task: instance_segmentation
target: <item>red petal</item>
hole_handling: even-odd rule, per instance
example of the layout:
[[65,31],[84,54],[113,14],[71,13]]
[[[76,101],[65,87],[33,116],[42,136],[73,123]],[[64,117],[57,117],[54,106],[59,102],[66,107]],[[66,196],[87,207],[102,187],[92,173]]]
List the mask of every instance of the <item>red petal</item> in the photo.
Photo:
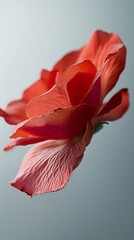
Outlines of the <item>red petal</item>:
[[112,121],[116,120],[120,118],[124,115],[127,110],[129,106],[129,95],[127,89],[124,89],[122,90],[118,93],[116,94],[121,94],[122,96],[121,102],[117,107],[112,109],[112,110],[105,114],[103,116],[104,121]]
[[97,68],[98,69],[100,69],[101,66],[105,61],[109,54],[113,54],[116,50],[116,49],[113,49],[113,44],[115,48],[115,45],[118,44],[122,43],[121,38],[120,40],[119,36],[114,33],[109,33],[99,30],[98,30],[94,32],[93,33],[87,44],[79,50],[73,51],[67,54],[62,58],[55,64],[54,69],[59,71],[60,70],[69,66],[80,62],[86,60],[91,60]]
[[62,58],[54,65],[53,69],[59,71],[64,68],[66,68],[71,65],[72,65],[77,62],[77,59],[82,49],[74,51],[73,51],[67,54]]
[[[44,94],[35,98],[31,99],[31,100],[27,106],[27,115],[30,117],[34,117],[39,116],[53,112],[55,109],[68,107],[72,105],[76,105],[84,96],[89,89],[91,85],[93,82],[96,71],[96,70],[93,64],[89,61],[84,61],[84,62],[71,66],[66,69],[61,71],[57,74],[56,83],[56,84],[51,90]],[[79,91],[81,87],[81,91],[79,96],[78,91],[78,89]]]
[[129,95],[127,89],[122,89],[117,93],[106,103],[104,105],[102,109],[93,121],[94,123],[94,124],[105,121],[113,121],[118,119],[122,117],[123,115],[127,110],[129,106]]
[[0,109],[0,116],[4,118],[7,123],[12,124],[18,124],[18,123],[27,119],[26,112],[26,110],[25,110],[27,102],[32,98],[41,94],[49,90],[55,83],[56,71],[52,71],[50,72],[46,70],[42,70],[41,74],[41,78],[24,91],[22,98],[22,99],[14,101],[8,104],[5,110]]
[[7,144],[4,148],[4,151],[8,151],[12,149],[17,146],[25,146],[31,144],[33,144],[41,142],[45,140],[44,138],[34,137],[31,137],[27,138],[22,138],[16,139]]
[[126,54],[126,50],[124,45],[119,45],[118,51],[116,53],[109,57],[109,58],[106,63],[101,77],[102,99],[103,99],[110,90],[114,87],[118,80],[120,75],[123,70],[125,66]]
[[64,70],[59,73],[59,83],[61,82],[60,79],[64,82],[63,83],[66,81],[67,83],[68,76],[70,81],[68,81],[67,88],[67,93],[68,93],[71,104],[72,105],[78,105],[82,100],[85,96],[93,84],[96,72],[96,69],[93,64],[89,61],[85,61],[80,64],[75,65],[72,67],[68,67],[68,69]]
[[87,103],[94,106],[95,111],[97,111],[98,107],[100,103],[101,97],[101,80],[99,76],[98,79],[97,79],[92,87],[82,101],[82,103]]
[[23,100],[18,100],[14,101],[8,104],[5,111],[1,109],[0,110],[0,116],[3,117],[8,124],[17,124],[22,121],[23,121],[28,118],[27,117],[25,112],[26,102]]
[[99,31],[94,32],[91,38],[88,43],[83,49],[80,54],[78,60],[77,58],[77,62],[89,59],[93,62],[99,72],[103,67],[104,63],[106,62],[101,78],[102,94],[102,98],[104,98],[107,93],[113,88],[118,80],[119,77],[125,66],[126,56],[126,49],[118,35],[114,33],[109,33],[101,31],[97,30]]
[[55,110],[54,113],[48,114],[49,115],[44,115],[40,117],[36,117],[23,122],[17,126],[12,136],[11,135],[12,138],[23,137],[27,137],[29,138],[30,136],[41,137],[47,140],[48,139],[70,139],[82,134],[88,121],[91,119],[95,111],[94,106],[87,104],[82,104],[78,106],[62,109]]
[[105,62],[106,62],[104,70],[101,78],[102,94],[101,98],[103,99],[106,95],[115,85],[118,80],[119,77],[125,66],[126,56],[126,49],[118,35],[114,33],[110,33],[104,32],[100,30],[96,30],[92,35],[91,38],[87,44],[81,49],[73,53],[73,52],[68,54],[62,59],[61,60],[61,64],[63,61],[63,67],[64,65],[64,61],[69,67],[69,64],[74,64],[87,60],[91,60],[92,62],[96,67],[99,72],[103,67]]
[[62,89],[58,87],[54,86],[51,90],[44,94],[35,98],[31,99],[31,100],[28,104],[26,108],[27,115],[29,118],[36,117],[53,112],[55,109],[60,108],[64,108],[68,106],[70,106],[70,104],[68,100],[65,92],[64,89]]
[[[88,139],[85,135],[89,134],[87,130],[84,137],[71,142],[67,141],[56,141],[52,140],[39,144],[29,151],[26,155],[24,159],[17,175],[15,179],[10,182],[11,185],[26,193],[31,196],[47,192],[57,191],[63,188],[67,183],[70,177],[72,172],[80,163],[82,159],[86,146],[85,142]],[[92,137],[88,135],[90,139]]]
[[116,53],[120,47],[120,44],[123,45],[121,40],[117,34],[113,33],[109,33],[99,30],[98,30],[94,32],[93,33],[89,41],[85,46],[80,53],[79,57],[77,61],[77,62],[82,61],[89,59],[90,59],[97,68],[98,69],[100,69],[103,64],[109,56],[110,55]]
[[46,92],[54,86],[55,82],[56,73],[58,72],[54,71],[48,71],[44,69],[45,70],[42,70],[40,79],[38,80],[34,83],[28,88],[24,91],[23,96],[23,100],[24,98],[27,102],[32,98],[38,96]]

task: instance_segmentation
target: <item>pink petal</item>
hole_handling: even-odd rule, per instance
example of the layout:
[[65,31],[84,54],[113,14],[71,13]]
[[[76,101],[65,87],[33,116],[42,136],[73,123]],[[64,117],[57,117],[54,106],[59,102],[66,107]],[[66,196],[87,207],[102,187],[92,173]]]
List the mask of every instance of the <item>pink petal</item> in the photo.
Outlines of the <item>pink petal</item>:
[[[85,143],[85,139],[88,140],[85,135],[84,138],[74,140],[70,142],[65,140],[59,141],[52,140],[41,143],[36,146],[29,151],[26,155],[24,159],[17,175],[15,179],[10,182],[11,185],[26,193],[31,196],[47,192],[57,191],[63,188],[67,183],[70,177],[73,170],[79,165],[81,161],[86,147]],[[92,130],[91,133],[89,137],[91,140],[92,134]],[[90,132],[86,131],[86,135]]]
[[76,105],[80,102],[91,86],[93,82],[96,71],[96,70],[93,64],[89,61],[85,61],[83,62],[69,67],[57,73],[56,84],[51,90],[44,94],[35,98],[31,99],[31,100],[27,106],[27,114],[29,118],[39,116],[53,112],[55,109],[60,108],[64,108],[68,107],[72,105]]

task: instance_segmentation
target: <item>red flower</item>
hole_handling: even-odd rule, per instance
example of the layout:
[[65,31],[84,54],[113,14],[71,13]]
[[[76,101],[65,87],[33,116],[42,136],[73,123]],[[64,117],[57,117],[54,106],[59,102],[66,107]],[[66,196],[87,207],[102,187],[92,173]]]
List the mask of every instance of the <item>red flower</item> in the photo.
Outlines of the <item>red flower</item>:
[[[115,85],[125,65],[126,53],[126,49],[119,37],[115,34],[111,34],[97,30],[93,34],[89,42],[81,49],[70,53],[66,55],[56,64],[51,72],[45,72],[42,82],[42,78],[25,91],[22,98],[19,102],[24,104],[23,111],[23,118],[18,111],[16,102],[13,102],[14,108],[10,113],[7,109],[3,114],[3,109],[1,115],[10,123],[19,123],[16,127],[11,137],[15,139],[5,147],[6,151],[17,145],[24,145],[41,142],[27,153],[23,161],[19,171],[16,177],[11,183],[11,185],[25,192],[31,196],[36,194],[58,190],[64,187],[69,179],[72,172],[80,163],[87,145],[89,144],[96,127],[106,121],[112,121],[118,119],[125,113],[128,108],[129,102],[127,89],[122,89],[107,102],[103,102],[104,97],[109,93]],[[17,116],[18,121],[14,121],[14,116]]]

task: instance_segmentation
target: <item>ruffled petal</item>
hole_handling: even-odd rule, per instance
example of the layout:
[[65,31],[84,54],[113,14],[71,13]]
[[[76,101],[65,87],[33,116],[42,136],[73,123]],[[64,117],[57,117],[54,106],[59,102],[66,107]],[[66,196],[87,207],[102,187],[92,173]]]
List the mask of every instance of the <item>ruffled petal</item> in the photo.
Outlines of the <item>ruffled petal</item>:
[[92,121],[94,125],[99,123],[102,122],[109,121],[113,121],[118,119],[122,117],[127,110],[129,106],[129,94],[127,89],[122,89],[117,93],[106,103],[102,106],[101,110],[97,115]]
[[31,196],[38,194],[55,191],[62,189],[68,182],[72,172],[79,165],[81,161],[86,147],[87,139],[87,134],[88,136],[88,144],[91,139],[92,135],[92,130],[89,131],[89,126],[93,127],[89,124],[87,129],[83,138],[76,139],[72,141],[68,141],[64,140],[60,141],[50,140],[37,145],[29,151],[26,155],[24,159],[17,175],[15,179],[10,182],[12,186],[26,193]]
[[[68,54],[63,58],[62,57],[61,61],[66,62],[66,58],[68,59],[67,62],[71,64],[75,64],[81,62],[81,61],[90,60],[96,67],[98,72],[99,71],[103,68],[104,68],[101,78],[101,92],[102,90],[101,98],[103,99],[106,95],[115,85],[118,80],[119,77],[125,66],[126,58],[126,49],[124,45],[118,35],[114,33],[109,33],[99,30],[98,30],[94,32],[93,33],[88,43],[82,48],[74,53],[74,59],[73,57],[71,61],[71,56],[73,56],[73,52]],[[104,66],[105,63],[105,68]]]
[[80,135],[84,132],[86,124],[93,116],[95,112],[95,109],[93,105],[85,104],[78,105],[80,106],[54,110],[56,111],[53,112],[53,113],[39,117],[32,118],[19,124],[15,129],[14,133],[12,134],[11,138],[24,137],[24,138],[28,137],[28,138],[32,136],[44,138],[44,140],[51,139],[71,139]]
[[26,108],[27,116],[30,118],[36,117],[53,112],[56,109],[61,108],[65,108],[71,105],[67,97],[65,90],[59,87],[54,86],[52,89],[51,89],[46,93],[32,99],[30,101],[27,105]]
[[[95,66],[92,64],[90,60],[88,60],[72,66],[71,66],[64,70],[59,72],[57,79],[57,85],[63,85],[65,90],[66,91],[68,96],[71,103],[71,105],[75,106],[79,104],[91,88],[95,80],[96,70]],[[64,85],[65,83],[66,81],[66,85]]]
[[59,72],[58,73],[56,79],[56,84],[51,90],[44,94],[35,98],[31,99],[26,108],[28,117],[30,118],[39,116],[53,112],[55,109],[60,108],[65,108],[73,105],[73,106],[78,104],[80,102],[87,92],[92,85],[96,73],[96,69],[93,64],[89,61],[85,61],[83,62],[69,67]]
[[128,109],[129,107],[129,94],[127,89],[122,89],[124,90],[120,90],[119,94],[118,92],[119,96],[121,93],[121,100],[120,104],[116,107],[112,109],[109,112],[104,114],[103,117],[103,121],[114,121],[122,117]]
[[21,99],[10,102],[7,106],[5,110],[1,109],[0,110],[0,116],[3,117],[8,124],[12,124],[15,125],[22,121],[23,121],[28,118],[26,114],[26,105],[30,99],[44,93],[50,89],[52,88],[55,83],[56,71],[52,71],[42,70],[40,79],[38,80],[24,91]]
[[122,44],[122,42],[118,35],[114,33],[109,33],[99,30],[95,31],[94,31],[92,35],[87,44],[80,49],[79,50],[73,51],[67,54],[62,58],[55,64],[54,69],[58,70],[58,71],[71,65],[87,60],[91,60],[97,68],[98,69],[100,69],[101,66],[106,60],[109,55],[115,53],[118,49],[118,44]]
[[46,92],[54,86],[55,82],[56,74],[58,72],[54,71],[49,71],[44,69],[41,71],[41,75],[39,80],[38,80],[29,87],[23,92],[23,99],[25,99],[28,103],[30,99],[34,97],[38,96]]
[[0,116],[4,118],[7,123],[10,124],[15,125],[22,121],[25,121],[23,120],[27,119],[26,112],[25,113],[26,102],[22,99],[23,100],[18,100],[10,102],[7,106],[5,110],[0,109]]
[[115,85],[118,80],[119,77],[125,66],[126,56],[126,49],[124,45],[118,35],[114,33],[109,33],[98,30],[94,32],[91,38],[87,44],[83,49],[81,52],[77,61],[82,61],[88,59],[89,59],[93,62],[99,72],[103,68],[105,61],[106,63],[101,77],[102,95],[102,100],[106,95]]
[[88,59],[92,61],[93,63],[97,68],[98,69],[100,69],[102,65],[110,55],[115,54],[118,50],[120,46],[120,44],[123,45],[121,40],[118,35],[114,33],[110,33],[99,30],[98,30],[94,32],[93,33],[89,41],[83,48],[79,55],[79,57],[77,60],[77,62],[86,60]]
[[113,88],[116,84],[118,80],[120,75],[124,69],[125,65],[126,57],[126,49],[124,45],[120,44],[119,46],[118,44],[118,51],[114,54],[110,56],[107,60],[103,71],[101,77],[101,98],[103,99]]
[[68,66],[72,65],[77,62],[77,60],[81,51],[83,50],[81,49],[79,50],[78,50],[70,52],[63,57],[54,65],[53,69],[59,71],[63,69],[63,68],[67,68]]

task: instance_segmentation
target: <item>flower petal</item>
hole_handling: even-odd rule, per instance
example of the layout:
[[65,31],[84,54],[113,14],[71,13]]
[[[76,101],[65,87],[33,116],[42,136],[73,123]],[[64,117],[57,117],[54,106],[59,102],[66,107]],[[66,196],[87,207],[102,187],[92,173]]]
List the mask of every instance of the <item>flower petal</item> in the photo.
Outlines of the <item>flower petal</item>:
[[85,103],[93,105],[95,109],[96,112],[98,108],[100,103],[101,97],[101,79],[102,78],[98,77],[95,82],[91,89],[90,89],[84,98],[83,97],[82,103]]
[[60,108],[65,108],[69,106],[70,106],[70,102],[68,100],[65,92],[62,88],[54,86],[54,87],[44,94],[41,95],[30,100],[26,107],[27,116],[30,118],[36,117],[53,112],[55,109]]
[[0,109],[0,116],[4,118],[7,123],[10,124],[15,125],[22,121],[23,121],[28,118],[27,117],[25,112],[26,102],[22,99],[23,100],[18,100],[10,102],[7,106],[5,110]]
[[94,31],[91,37],[86,45],[80,49],[75,51],[73,51],[67,54],[62,58],[55,64],[54,69],[58,70],[58,71],[62,69],[62,68],[66,68],[71,65],[87,60],[91,60],[97,68],[98,69],[100,69],[101,66],[105,61],[109,54],[113,54],[117,50],[115,47],[122,42],[118,35],[114,33],[109,33],[99,30],[95,31]]
[[119,91],[116,96],[121,94],[121,100],[120,104],[116,107],[112,109],[109,112],[104,114],[103,117],[103,121],[114,121],[122,117],[128,109],[129,105],[129,97],[128,90],[126,89],[122,89],[121,91],[120,89],[120,93]]
[[124,45],[118,35],[114,33],[109,33],[98,30],[94,32],[91,38],[87,44],[83,49],[80,54],[78,59],[77,60],[78,62],[83,60],[90,59],[96,67],[99,72],[103,67],[104,63],[107,61],[101,77],[102,81],[101,80],[102,90],[102,98],[104,98],[107,93],[114,87],[119,77],[125,66],[126,56],[126,49]]
[[66,80],[66,83],[69,76],[69,80],[66,87],[67,94],[69,97],[71,104],[71,105],[75,106],[79,104],[85,96],[89,90],[92,86],[94,82],[96,73],[96,69],[94,65],[88,60],[89,61],[85,61],[80,64],[75,65],[67,68],[67,69],[60,72],[59,73],[57,80],[61,85],[61,81],[63,81],[63,84]]
[[49,71],[44,69],[41,71],[41,75],[39,80],[38,80],[25,90],[23,94],[23,100],[24,98],[27,102],[32,98],[38,96],[46,92],[54,86],[55,82],[56,74],[58,72],[54,71]]
[[10,142],[4,147],[4,151],[8,151],[12,149],[17,146],[25,146],[31,144],[33,144],[41,142],[45,140],[44,138],[34,137],[29,137],[25,138],[19,138],[14,140]]
[[59,71],[64,68],[66,68],[71,65],[72,65],[77,62],[77,58],[78,58],[80,53],[82,49],[74,51],[68,53],[63,57],[54,65],[53,69]]
[[27,114],[29,118],[39,116],[53,112],[55,109],[60,108],[64,108],[68,107],[72,105],[77,105],[81,100],[87,92],[91,86],[93,82],[95,74],[96,74],[96,70],[93,64],[89,61],[85,61],[83,62],[69,67],[59,72],[58,73],[56,79],[56,84],[51,90],[44,94],[35,98],[31,99],[26,108],[27,110]]
[[51,142],[46,142],[39,145],[30,150],[23,160],[23,163],[16,177],[10,184],[15,187],[31,196],[47,192],[57,191],[63,188],[67,183],[72,172],[79,163],[83,157],[83,153],[85,149],[80,149],[74,144],[68,143],[64,141],[63,142],[55,141],[49,141]]
[[122,71],[124,70],[126,57],[126,49],[124,45],[120,44],[116,53],[116,54],[111,55],[107,60],[103,71],[101,77],[101,91],[102,99],[106,96],[109,91],[111,91],[117,82]]
[[27,119],[26,112],[25,107],[26,109],[26,105],[30,99],[39,95],[49,90],[55,83],[56,71],[52,71],[42,70],[40,79],[38,80],[24,91],[23,94],[22,98],[20,100],[16,100],[9,103],[6,108],[5,110],[0,109],[0,116],[3,117],[8,124],[12,124],[15,125],[24,120]]
[[71,139],[78,136],[82,134],[88,121],[91,119],[94,114],[95,110],[94,106],[87,104],[78,105],[80,106],[54,110],[56,111],[53,112],[53,113],[39,117],[32,118],[19,124],[15,129],[14,133],[12,134],[11,138],[24,137],[24,138],[33,136],[37,137],[44,138],[44,140],[51,139]]
[[112,97],[108,102],[104,104],[101,110],[93,120],[94,125],[100,123],[100,122],[109,121],[113,121],[118,119],[122,117],[127,110],[129,106],[129,97],[128,90],[126,89],[122,89]]
[[60,141],[50,140],[37,145],[29,151],[26,155],[24,159],[17,175],[15,179],[10,182],[12,186],[26,193],[31,196],[47,192],[57,191],[63,188],[67,183],[70,177],[72,172],[80,163],[82,159],[86,146],[85,141],[87,144],[87,138],[85,135],[88,135],[90,141],[92,136],[92,131],[89,131],[89,125],[88,129],[85,134],[83,138],[74,140],[70,142],[65,140]]
[[[100,30],[94,31],[89,41],[84,47],[77,51],[69,53],[63,58],[59,62],[63,63],[63,67],[65,62],[67,67],[70,64],[74,64],[78,63],[82,61],[89,60],[96,66],[97,70],[98,71],[102,71],[100,70],[104,67],[103,73],[101,78],[102,94],[101,98],[103,99],[106,95],[115,85],[118,80],[119,77],[125,66],[126,56],[126,49],[124,45],[118,35],[114,33],[108,33]],[[105,67],[104,66],[104,62],[105,64],[106,62]]]
[[82,61],[89,59],[90,59],[97,68],[98,69],[100,69],[102,64],[103,63],[104,63],[109,56],[109,55],[113,54],[117,52],[119,47],[122,42],[118,35],[114,33],[110,33],[99,30],[98,30],[94,32],[89,40],[89,41],[85,46],[80,53],[79,57],[77,60],[77,62]]

